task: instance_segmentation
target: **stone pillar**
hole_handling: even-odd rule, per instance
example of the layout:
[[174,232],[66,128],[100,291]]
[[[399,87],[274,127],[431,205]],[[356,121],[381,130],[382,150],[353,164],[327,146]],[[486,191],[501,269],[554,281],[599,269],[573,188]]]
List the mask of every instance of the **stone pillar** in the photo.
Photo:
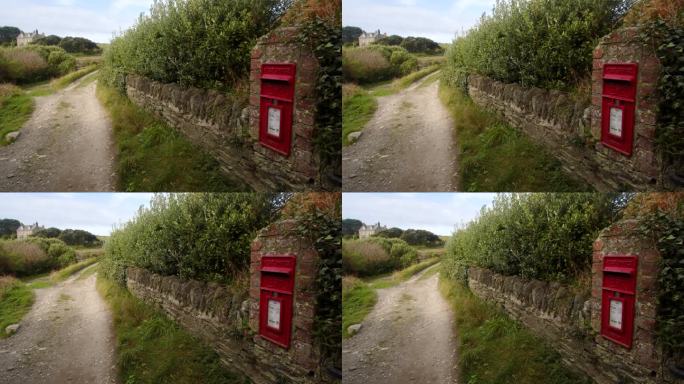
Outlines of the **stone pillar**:
[[[318,77],[319,63],[311,50],[299,40],[299,27],[283,27],[275,30],[259,39],[251,54],[250,91],[250,132],[256,165],[260,171],[273,174],[273,178],[281,184],[295,190],[312,189],[320,189],[325,182],[319,171],[319,159],[313,143],[313,137],[315,132],[316,98],[315,88]],[[263,63],[296,63],[295,95],[293,115],[292,144],[290,156],[286,157],[259,144],[259,113],[261,82],[260,83],[261,67]]]
[[[592,311],[591,326],[595,334],[594,338],[596,343],[595,352],[599,357],[600,363],[609,369],[602,370],[617,380],[621,378],[630,379],[637,383],[650,383],[661,382],[664,373],[660,362],[662,358],[660,348],[656,345],[655,332],[655,324],[657,297],[657,279],[659,271],[660,255],[654,242],[639,231],[639,220],[622,220],[603,230],[593,246],[592,283]],[[603,275],[602,270],[604,256],[617,256],[619,255],[633,255],[638,257],[634,328],[632,349],[628,349],[602,337],[600,333],[601,325],[602,285]]]
[[[597,159],[602,167],[621,175],[628,175],[628,178],[620,177],[620,182],[628,184],[632,189],[643,190],[650,186],[651,189],[661,186],[664,182],[661,170],[662,166],[660,156],[656,153],[655,144],[656,116],[656,88],[661,68],[660,63],[652,47],[644,43],[639,36],[639,27],[630,27],[616,30],[603,38],[593,52],[591,133],[596,142]],[[633,153],[628,157],[600,144],[601,132],[601,114],[603,75],[603,66],[607,63],[638,63],[637,90],[636,96]]]
[[[254,333],[255,353],[257,359],[265,359],[274,365],[272,375],[274,382],[280,377],[284,377],[294,383],[302,383],[319,382],[322,376],[319,349],[314,340],[313,329],[316,297],[315,288],[315,278],[318,270],[319,256],[311,242],[301,236],[296,230],[298,223],[294,220],[284,220],[270,225],[262,230],[252,244],[251,249],[250,280],[250,307],[249,326]],[[291,344],[289,349],[282,348],[259,336],[260,265],[262,256],[292,254],[296,256],[295,286],[293,298],[293,315]]]

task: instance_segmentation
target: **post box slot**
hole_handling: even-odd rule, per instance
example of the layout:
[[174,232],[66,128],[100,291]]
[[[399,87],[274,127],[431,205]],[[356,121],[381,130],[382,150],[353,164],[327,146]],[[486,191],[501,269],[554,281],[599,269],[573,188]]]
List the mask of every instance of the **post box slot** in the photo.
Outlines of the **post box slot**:
[[288,275],[292,273],[292,272],[291,268],[283,267],[265,267],[260,270],[263,272],[275,273],[288,274]]
[[288,82],[288,83],[293,81],[293,77],[288,75],[265,74],[264,74],[261,78],[264,80],[280,81],[284,82]]
[[617,273],[628,274],[630,275],[634,273],[634,269],[625,267],[605,267],[603,272]]

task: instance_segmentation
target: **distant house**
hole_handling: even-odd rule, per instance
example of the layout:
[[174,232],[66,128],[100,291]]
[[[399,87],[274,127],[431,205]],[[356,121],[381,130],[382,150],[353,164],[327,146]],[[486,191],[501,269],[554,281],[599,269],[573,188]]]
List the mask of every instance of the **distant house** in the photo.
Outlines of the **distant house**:
[[359,46],[364,47],[362,46],[367,46],[375,42],[380,39],[387,37],[387,35],[380,32],[380,30],[377,30],[377,32],[363,33],[359,38]]
[[359,230],[359,238],[362,238],[361,239],[370,237],[382,231],[388,229],[384,226],[380,226],[382,225],[378,222],[377,224],[366,225],[364,224]]
[[34,32],[24,33],[23,32],[18,35],[17,40],[17,46],[24,46],[28,45],[34,41],[34,40],[45,37],[45,35],[44,34],[40,34],[37,29]]
[[25,239],[32,235],[39,230],[44,229],[44,227],[42,226],[38,226],[40,225],[36,222],[35,224],[31,225],[24,225],[20,226],[17,230],[17,239]]

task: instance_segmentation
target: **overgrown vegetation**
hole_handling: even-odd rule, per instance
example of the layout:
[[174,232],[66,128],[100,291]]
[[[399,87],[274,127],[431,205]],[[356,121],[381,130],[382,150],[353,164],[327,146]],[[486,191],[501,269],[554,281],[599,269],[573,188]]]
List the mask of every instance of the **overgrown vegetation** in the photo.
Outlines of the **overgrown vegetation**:
[[416,250],[401,239],[395,239],[376,237],[356,240],[343,240],[342,245],[342,253],[344,273],[359,276],[370,276],[388,272],[409,266],[417,260],[417,254]]
[[258,38],[270,30],[290,2],[286,0],[189,0],[185,1],[155,0],[148,15],[142,15],[134,26],[112,41],[104,56],[103,80],[109,85],[121,87],[124,74],[135,73],[162,82],[196,86],[202,88],[231,89],[248,73],[250,64],[250,51]]
[[248,187],[237,181],[230,179],[221,171],[219,163],[203,150],[191,144],[179,133],[136,106],[129,100],[115,89],[98,82],[97,97],[108,110],[111,118],[118,151],[117,161],[118,189],[126,191],[248,191]]
[[590,75],[592,63],[592,52],[599,38],[613,29],[631,1],[625,0],[608,0],[602,1],[584,0],[551,1],[547,0],[498,0],[495,5],[491,15],[483,15],[478,24],[461,37],[456,38],[447,52],[447,66],[460,68],[506,82],[553,89],[567,89]]
[[564,172],[560,162],[539,145],[533,142],[523,134],[504,123],[493,113],[478,107],[460,90],[441,83],[440,88],[440,96],[454,117],[456,141],[459,145],[459,188],[464,191],[582,191],[591,190],[590,186],[573,179]]
[[614,220],[624,201],[611,194],[578,193],[570,194],[537,193],[533,194],[498,194],[491,207],[482,209],[479,216],[465,227],[455,232],[446,245],[447,250],[443,264],[447,277],[465,281],[468,266],[476,266],[490,269],[503,275],[518,275],[528,279],[553,280],[570,280],[591,269],[592,245],[599,232]]
[[63,267],[75,262],[76,258],[74,250],[59,239],[30,238],[26,240],[6,240],[0,242],[0,275],[9,274],[20,276],[24,276],[33,275],[49,271],[53,269]]
[[24,93],[20,88],[11,84],[0,84],[0,146],[8,144],[6,140],[6,134],[19,130],[30,117],[34,108],[34,104],[32,98]]
[[184,331],[180,327],[157,310],[135,298],[123,287],[98,274],[97,289],[111,307],[117,340],[117,360],[121,382],[130,383],[165,383],[192,384],[200,382],[211,384],[245,384],[250,382],[245,377],[225,370],[221,365],[218,355],[198,340]]
[[162,275],[175,275],[187,279],[230,282],[247,271],[250,258],[250,245],[257,231],[265,226],[274,217],[275,211],[273,196],[259,193],[199,193],[195,194],[158,194],[153,197],[148,208],[140,209],[135,218],[113,232],[105,245],[105,256],[100,269],[106,277],[121,283],[125,283],[125,269],[129,266],[137,266]]
[[31,289],[25,284],[13,277],[9,276],[0,276],[0,339],[7,337],[5,330],[7,326],[20,322],[23,317],[30,309],[34,301],[34,295]]
[[36,82],[58,76],[66,74],[74,69],[76,64],[76,59],[61,48],[52,46],[29,45],[25,47],[0,48],[0,82],[10,82],[24,84]]
[[495,305],[484,302],[458,283],[442,276],[440,280],[440,290],[453,308],[459,347],[458,360],[460,382],[471,384],[483,383],[492,384],[507,384],[511,383],[528,384],[546,383],[551,384],[589,384],[593,382],[589,377],[579,377],[563,366],[560,355],[542,340],[501,312]]
[[403,48],[395,46],[373,45],[365,47],[347,47],[343,48],[342,57],[342,68],[345,82],[354,82],[360,84],[374,83],[406,75],[417,69],[418,65],[418,61],[416,57]]
[[361,323],[366,316],[373,308],[377,301],[377,295],[376,291],[360,279],[353,276],[345,276],[343,280],[342,289],[342,302],[343,318],[342,333],[344,338],[349,337],[348,328],[351,325]]
[[342,133],[343,145],[350,144],[348,137],[350,133],[360,131],[371,119],[377,108],[377,100],[366,90],[352,83],[343,85],[342,108],[342,124],[343,128]]

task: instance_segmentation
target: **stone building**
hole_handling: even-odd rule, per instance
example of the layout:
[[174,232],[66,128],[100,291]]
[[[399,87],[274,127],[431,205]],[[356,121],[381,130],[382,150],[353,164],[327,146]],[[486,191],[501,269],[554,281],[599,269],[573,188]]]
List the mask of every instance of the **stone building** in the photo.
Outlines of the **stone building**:
[[31,225],[24,225],[20,226],[17,230],[17,239],[25,239],[34,234],[35,232],[45,228],[42,226],[38,226],[40,225],[36,222],[35,224]]
[[380,39],[387,37],[387,35],[380,32],[380,30],[375,31],[377,32],[363,33],[359,38],[359,46],[364,47],[362,46],[367,46],[375,42]]
[[40,34],[37,29],[33,32],[23,33],[23,32],[18,35],[17,40],[17,46],[24,46],[28,45],[34,41],[35,40],[46,36],[44,34]]
[[380,232],[387,229],[385,226],[380,226],[382,225],[378,222],[377,224],[366,225],[364,224],[359,230],[359,238],[364,239],[362,238],[367,238]]

